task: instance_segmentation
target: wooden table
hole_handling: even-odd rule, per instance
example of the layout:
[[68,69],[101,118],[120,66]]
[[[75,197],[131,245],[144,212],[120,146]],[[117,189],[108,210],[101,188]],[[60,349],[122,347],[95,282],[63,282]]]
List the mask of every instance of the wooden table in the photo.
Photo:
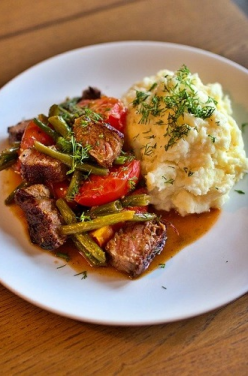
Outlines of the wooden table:
[[[26,302],[0,285],[0,374],[5,376],[16,375],[158,375],[248,375],[248,324],[247,319],[248,295],[244,296],[224,307],[195,318],[164,325],[137,327],[110,327],[82,323],[47,312]],[[83,46],[104,42],[126,40],[152,40],[172,42],[194,46],[222,55],[248,68],[248,19],[230,0],[125,0],[75,0],[71,1],[63,0],[0,0],[0,86],[34,64],[59,53]]]

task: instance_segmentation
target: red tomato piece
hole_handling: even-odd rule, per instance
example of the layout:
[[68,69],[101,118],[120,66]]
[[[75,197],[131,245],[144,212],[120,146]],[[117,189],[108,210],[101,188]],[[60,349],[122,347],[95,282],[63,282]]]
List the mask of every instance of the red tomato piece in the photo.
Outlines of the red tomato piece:
[[101,115],[104,121],[112,126],[121,132],[123,132],[125,127],[127,110],[121,101],[115,98],[111,97],[104,96],[100,98],[95,100],[83,100],[77,104],[82,107],[88,107],[95,112]]
[[66,195],[68,190],[69,185],[69,181],[61,181],[63,182],[58,182],[52,183],[50,184],[50,188],[53,194],[56,199],[61,198],[65,198]]
[[138,181],[140,176],[140,163],[138,160],[134,160],[124,165],[117,167],[112,167],[108,175],[104,176],[91,175],[88,181],[84,182],[75,198],[76,202],[84,206],[95,206],[105,204],[112,201],[119,199],[124,196],[130,191],[134,188]]
[[47,146],[53,145],[54,144],[54,140],[37,126],[33,121],[30,121],[30,122],[26,128],[21,141],[21,149],[24,150],[33,146],[34,142],[34,141],[38,141]]

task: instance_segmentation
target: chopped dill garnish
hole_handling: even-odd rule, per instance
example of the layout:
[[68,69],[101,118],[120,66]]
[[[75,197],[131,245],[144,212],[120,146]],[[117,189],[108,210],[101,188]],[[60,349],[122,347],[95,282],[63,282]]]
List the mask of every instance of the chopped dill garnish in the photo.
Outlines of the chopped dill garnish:
[[187,124],[183,124],[181,125],[177,124],[173,121],[169,123],[168,122],[168,127],[166,132],[164,136],[166,137],[167,136],[169,137],[169,141],[168,142],[165,146],[165,149],[166,151],[171,147],[179,140],[184,138],[185,135],[186,137],[191,129],[191,127]]
[[86,279],[87,277],[87,271],[83,271],[83,272],[78,273],[73,276],[77,276],[81,275],[82,276],[81,279]]
[[163,180],[164,178],[165,184],[173,184],[174,183],[174,179],[170,178],[172,179],[168,179],[164,176],[162,176]]
[[157,145],[158,144],[150,145],[149,143],[147,144],[142,146],[140,150],[144,150],[143,154],[147,156],[149,156],[153,154],[155,149],[156,149]]
[[82,222],[88,221],[92,219],[91,218],[90,215],[84,212],[82,212],[79,218],[79,221]]
[[70,256],[66,253],[58,252],[54,255],[57,255],[55,256],[63,259],[68,262],[70,260]]
[[[153,118],[160,117],[168,113],[167,119],[167,123],[161,119],[156,120],[154,124],[161,125],[167,124],[167,131],[164,136],[168,138],[167,144],[165,146],[165,150],[167,150],[180,140],[187,136],[189,132],[192,128],[183,121],[185,113],[191,114],[198,118],[205,119],[211,117],[215,109],[217,103],[215,99],[208,97],[207,101],[203,102],[198,96],[197,91],[194,87],[194,81],[189,70],[186,65],[183,65],[175,74],[173,78],[168,75],[164,77],[167,79],[167,84],[164,84],[164,88],[165,96],[160,96],[151,92],[157,83],[155,82],[147,92],[141,91],[136,91],[136,97],[132,103],[135,108],[137,108],[137,112],[140,116],[139,124],[148,124]],[[211,140],[215,143],[215,138]]]
[[62,265],[57,267],[57,269],[60,269],[66,266],[66,264],[64,264]]
[[193,172],[191,170],[190,171],[188,167],[184,167],[183,169],[188,176],[189,177],[193,175],[195,173]]
[[241,129],[243,133],[244,131],[246,126],[248,126],[248,122],[246,123],[241,124]]
[[72,149],[71,158],[72,156],[72,164],[71,169],[66,173],[69,174],[75,171],[77,164],[81,164],[84,160],[89,158],[89,151],[91,150],[92,146],[90,145],[82,146],[80,143],[76,142],[75,137],[72,135],[70,140]]
[[130,178],[128,181],[128,186],[130,190],[134,190],[136,186],[138,179],[137,177],[132,177],[134,178]]
[[149,94],[141,91],[136,91],[136,98],[133,102],[133,106],[135,107],[139,105],[146,100],[149,96]]
[[214,144],[216,140],[216,139],[217,138],[211,135],[209,133],[208,136],[212,141]]
[[236,190],[234,191],[240,194],[245,194],[245,192],[241,190]]
[[157,85],[157,82],[154,82],[150,88],[149,87],[148,91],[152,91]]

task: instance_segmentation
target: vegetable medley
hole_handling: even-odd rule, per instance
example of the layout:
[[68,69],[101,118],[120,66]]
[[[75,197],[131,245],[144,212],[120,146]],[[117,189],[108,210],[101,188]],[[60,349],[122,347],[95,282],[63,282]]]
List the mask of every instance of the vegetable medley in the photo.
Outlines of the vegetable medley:
[[[141,273],[149,264],[155,255],[162,251],[166,238],[165,226],[160,222],[155,213],[150,212],[149,197],[142,181],[140,164],[131,151],[126,149],[124,140],[125,124],[127,110],[120,100],[102,95],[97,89],[89,87],[80,97],[69,99],[62,103],[51,105],[47,115],[41,114],[37,117],[8,128],[11,147],[0,154],[0,170],[11,167],[22,179],[22,183],[4,200],[7,205],[15,202],[23,209],[28,223],[31,241],[43,248],[53,250],[65,242],[70,236],[80,252],[91,265],[102,266],[109,262],[117,268],[133,276]],[[133,266],[121,266],[126,258]],[[152,242],[142,243],[147,235]],[[52,241],[55,232],[59,240]],[[116,257],[116,247],[121,255]],[[141,259],[144,266],[140,267]]]

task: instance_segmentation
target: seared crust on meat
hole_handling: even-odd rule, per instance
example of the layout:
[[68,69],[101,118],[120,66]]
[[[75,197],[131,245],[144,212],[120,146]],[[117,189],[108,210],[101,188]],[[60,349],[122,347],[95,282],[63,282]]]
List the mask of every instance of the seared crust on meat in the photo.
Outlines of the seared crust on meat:
[[41,184],[36,184],[29,187],[18,190],[15,196],[15,201],[21,208],[24,211],[28,226],[30,238],[33,243],[38,245],[42,248],[48,250],[53,250],[59,247],[65,243],[66,238],[59,233],[59,227],[63,224],[58,210],[55,205],[55,200],[50,198],[50,192],[48,188]]
[[85,117],[81,117],[75,120],[73,129],[76,141],[81,144],[85,147],[89,145],[90,147],[89,153],[98,163],[100,165],[104,167],[111,167],[114,161],[120,154],[123,146],[124,140],[124,135],[120,132],[108,124],[104,123],[98,123],[90,122],[85,125],[83,121]]
[[155,221],[151,221],[136,223],[125,223],[122,227],[107,244],[105,248],[110,257],[110,263],[118,270],[127,273],[132,277],[136,277],[146,270],[156,255],[161,253],[165,245],[167,237],[166,227],[163,223]]
[[23,151],[19,157],[21,164],[20,172],[23,179],[33,184],[40,183],[48,182],[50,181],[57,182],[65,180],[66,176],[67,168],[64,164],[57,160],[37,151],[38,150],[32,149],[27,149]]
[[9,139],[9,143],[12,144],[16,142],[20,142],[24,133],[25,130],[30,121],[31,120],[26,120],[20,122],[15,125],[11,126],[8,127]]
[[79,100],[89,100],[100,99],[101,97],[101,92],[98,88],[89,86],[88,88],[84,90],[82,94],[82,98]]

